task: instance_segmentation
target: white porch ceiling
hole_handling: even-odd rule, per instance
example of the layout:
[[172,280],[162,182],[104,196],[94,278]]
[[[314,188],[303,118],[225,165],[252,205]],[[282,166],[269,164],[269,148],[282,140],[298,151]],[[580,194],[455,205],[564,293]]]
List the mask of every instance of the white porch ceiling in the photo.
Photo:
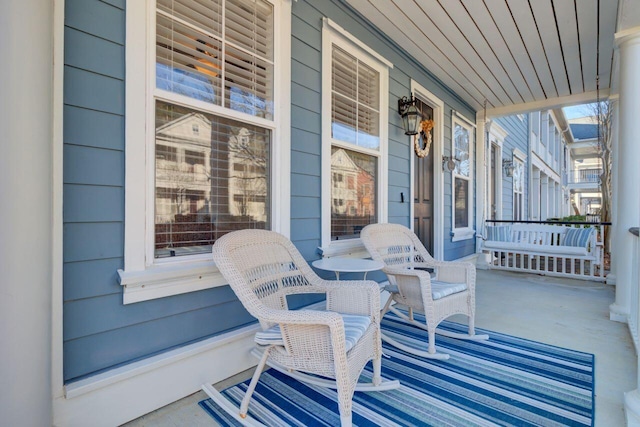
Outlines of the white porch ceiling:
[[586,102],[596,98],[596,76],[599,75],[600,95],[607,96],[612,83],[612,71],[614,64],[614,36],[618,12],[618,0],[344,0],[389,37],[477,110],[483,109],[485,100],[488,110],[509,112],[531,106],[530,110],[559,105]]

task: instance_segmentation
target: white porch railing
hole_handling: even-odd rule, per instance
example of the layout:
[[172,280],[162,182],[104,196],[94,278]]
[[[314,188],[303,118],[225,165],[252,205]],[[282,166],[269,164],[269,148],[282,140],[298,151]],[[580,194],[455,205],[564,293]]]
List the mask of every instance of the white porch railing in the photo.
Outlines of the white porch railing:
[[581,169],[573,170],[570,175],[569,183],[597,183],[600,181],[600,177],[602,173],[602,168],[590,168],[588,169]]

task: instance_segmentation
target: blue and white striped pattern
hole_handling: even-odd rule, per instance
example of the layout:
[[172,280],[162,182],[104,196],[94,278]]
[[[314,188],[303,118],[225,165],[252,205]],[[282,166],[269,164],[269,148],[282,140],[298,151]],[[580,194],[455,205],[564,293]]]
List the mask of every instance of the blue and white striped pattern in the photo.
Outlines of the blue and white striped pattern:
[[586,247],[594,228],[588,227],[590,228],[569,228],[566,232],[563,245],[567,246],[580,247]]
[[491,241],[511,242],[511,225],[507,225],[503,226],[486,226],[486,240]]
[[[347,353],[353,347],[364,334],[371,323],[371,319],[366,316],[345,314],[341,314],[344,323],[345,333],[345,345]],[[258,345],[284,345],[279,324],[274,326],[264,331],[260,331],[256,333],[254,340]]]
[[[426,426],[430,425],[475,426],[503,425],[508,426],[593,426],[594,392],[594,355],[543,344],[493,332],[476,329],[478,333],[489,333],[489,341],[467,341],[438,336],[438,348],[452,356],[446,361],[428,360],[413,356],[385,344],[382,371],[384,378],[400,379],[401,387],[397,390],[370,393],[356,392],[354,396],[353,423],[359,426]],[[331,426],[340,425],[335,391],[306,385],[270,369],[262,375],[250,404],[250,415],[267,425]],[[403,322],[392,314],[387,314],[382,323],[384,332],[402,343],[426,348],[427,332]],[[208,399],[199,404],[223,426],[239,425]],[[238,406],[249,381],[225,390],[224,395]],[[461,333],[466,333],[466,326],[446,321],[440,324],[440,328]],[[370,380],[372,374],[370,364],[363,371],[361,381]],[[417,320],[423,322],[423,317],[416,315]]]
[[452,294],[461,292],[467,289],[466,283],[450,283],[434,280],[431,281],[432,292],[432,296],[433,300],[437,300],[445,297]]

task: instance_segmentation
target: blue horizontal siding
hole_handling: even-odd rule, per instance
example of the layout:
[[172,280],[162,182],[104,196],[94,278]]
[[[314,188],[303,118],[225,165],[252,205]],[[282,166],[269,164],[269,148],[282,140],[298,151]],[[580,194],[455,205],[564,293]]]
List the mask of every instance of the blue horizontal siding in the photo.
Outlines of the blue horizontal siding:
[[315,90],[309,88],[298,84],[294,82],[291,86],[291,92],[292,104],[303,109],[314,111],[320,111],[321,107],[321,97],[320,93]]
[[65,219],[67,223],[76,222],[124,222],[124,191],[123,187],[118,187],[87,185],[64,184],[64,205],[66,214]]
[[[179,315],[186,312],[204,309],[211,306],[211,301],[216,301],[216,306],[236,301],[235,295],[229,286],[224,286],[191,293],[178,295],[171,298],[163,298],[147,301],[125,306],[121,304],[121,294],[115,294],[67,302],[64,311],[64,336],[69,340],[85,337],[119,329],[134,325],[158,320],[159,314],[163,319]],[[82,321],[91,317],[91,322]]]
[[295,127],[292,127],[291,132],[291,145],[293,150],[315,155],[320,156],[322,147],[321,137],[319,133],[308,130]]
[[225,304],[208,307],[121,328],[73,340],[64,340],[64,376],[68,379],[78,379],[90,373],[100,372],[99,367],[106,369],[159,353],[178,346],[194,342],[204,337],[227,331],[255,321],[237,300]]
[[307,88],[316,90],[321,87],[321,74],[319,70],[315,69],[304,63],[292,59],[291,64],[291,72],[292,76],[295,76],[295,82],[299,85]]
[[293,174],[304,174],[309,175],[320,176],[320,171],[321,167],[320,162],[320,156],[303,152],[292,150],[291,157],[291,169]]
[[124,45],[125,41],[125,14],[122,6],[118,7],[103,1],[95,0],[65,0],[65,26],[76,29],[119,44]]
[[124,186],[124,153],[120,151],[100,149],[91,147],[78,146],[65,144],[64,149],[65,168],[63,174],[64,184],[86,184],[116,186]]
[[112,60],[115,58],[124,58],[125,53],[124,46],[95,36],[66,26],[64,35],[66,47],[64,60],[66,64],[72,67],[123,80],[125,76],[124,61],[120,60]]
[[124,139],[125,125],[124,116],[107,113],[66,105],[64,107],[64,123],[63,127],[64,137],[64,142],[69,144],[124,151]]
[[120,115],[124,114],[124,81],[110,77],[96,74],[92,72],[68,66],[65,66],[64,77],[64,99],[65,104]]
[[314,218],[319,219],[321,210],[320,199],[316,197],[301,197],[291,196],[291,216],[296,218],[305,219],[312,219]]
[[297,174],[296,179],[291,182],[291,197],[301,196],[318,195],[321,193],[321,180],[319,176],[313,176],[309,175]]
[[72,262],[93,260],[109,258],[123,257],[124,253],[124,231],[122,222],[112,222],[108,223],[65,223],[63,227],[63,258],[64,262]]
[[107,295],[116,294],[121,298],[122,290],[117,281],[117,270],[123,268],[124,262],[122,257],[65,263],[63,277],[64,284],[63,291],[63,301],[70,302],[81,299]]

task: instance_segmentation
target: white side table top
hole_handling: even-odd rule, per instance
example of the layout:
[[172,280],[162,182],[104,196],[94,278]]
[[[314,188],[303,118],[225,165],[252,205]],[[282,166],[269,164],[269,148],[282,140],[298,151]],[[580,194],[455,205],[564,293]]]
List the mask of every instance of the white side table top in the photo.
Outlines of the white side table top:
[[358,258],[352,258],[336,257],[334,258],[327,258],[316,260],[312,262],[313,267],[327,271],[333,271],[339,280],[339,273],[350,273],[354,272],[359,273],[365,273],[365,279],[366,277],[366,273],[372,271],[380,270],[384,267],[384,263],[378,261]]

